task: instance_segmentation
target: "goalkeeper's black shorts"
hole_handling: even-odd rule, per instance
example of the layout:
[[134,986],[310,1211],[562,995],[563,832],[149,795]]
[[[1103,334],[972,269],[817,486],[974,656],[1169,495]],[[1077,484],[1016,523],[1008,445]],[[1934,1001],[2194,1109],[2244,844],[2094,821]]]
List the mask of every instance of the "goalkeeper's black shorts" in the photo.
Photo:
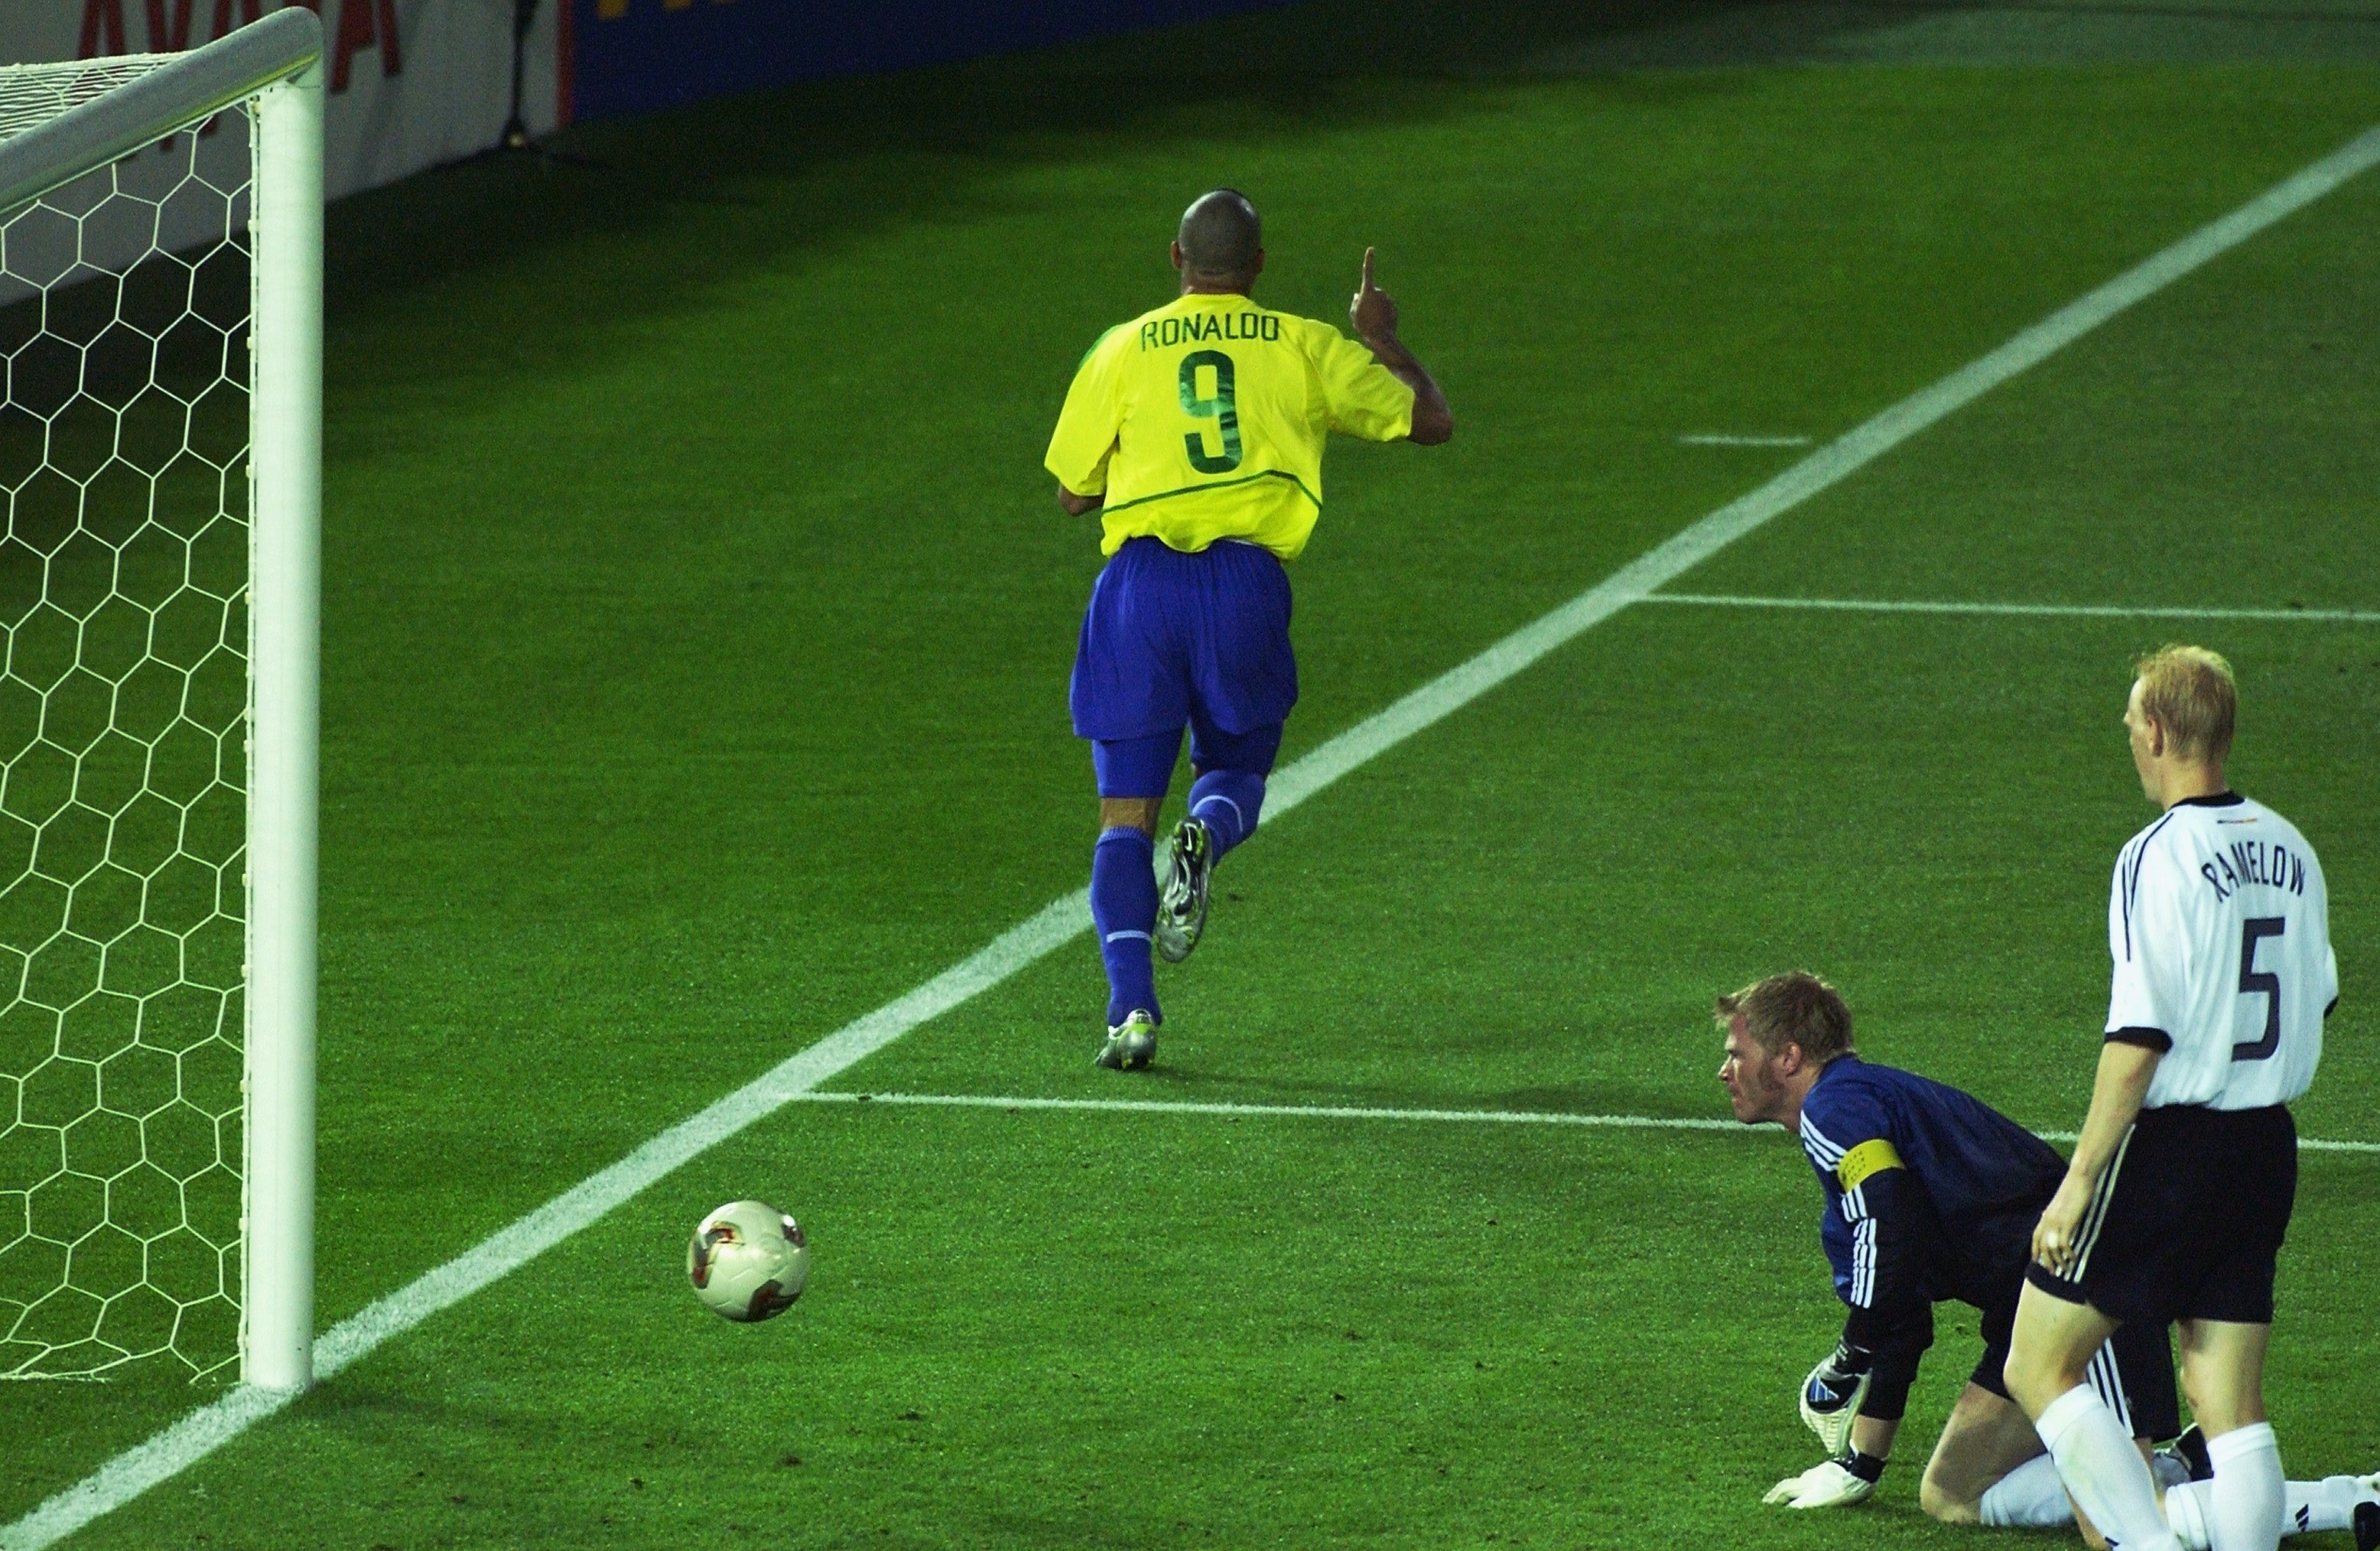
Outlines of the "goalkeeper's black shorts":
[[[2122,1325],[2090,1360],[2088,1380],[2103,1400],[2126,1425],[2131,1436],[2162,1443],[2178,1436],[2181,1429],[2168,1327],[2143,1322]],[[1998,1301],[1983,1314],[1982,1331],[1985,1348],[1971,1377],[1973,1383],[2004,1399],[2010,1399],[2002,1373],[2010,1351],[2017,1298],[2013,1291],[2005,1301]]]

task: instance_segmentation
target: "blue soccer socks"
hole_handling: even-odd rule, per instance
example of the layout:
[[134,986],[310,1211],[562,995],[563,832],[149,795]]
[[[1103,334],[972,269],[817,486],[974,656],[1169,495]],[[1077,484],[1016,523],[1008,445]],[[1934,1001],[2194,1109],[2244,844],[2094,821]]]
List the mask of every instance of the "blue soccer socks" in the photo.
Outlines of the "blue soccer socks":
[[[1090,891],[1091,912],[1111,989],[1107,1024],[1119,1028],[1135,1010],[1146,1011],[1161,1021],[1153,975],[1153,949],[1162,904],[1154,869],[1154,837],[1135,828],[1121,826],[1104,830],[1094,849]],[[1209,843],[1207,868],[1256,830],[1266,790],[1265,777],[1244,769],[1216,769],[1200,776],[1190,792],[1190,814],[1205,827]],[[1169,958],[1186,957],[1188,945],[1168,949]],[[1205,915],[1201,885],[1199,916]],[[1189,940],[1195,944],[1195,924]]]
[[1266,790],[1265,777],[1244,770],[1214,769],[1201,775],[1189,793],[1189,813],[1206,825],[1213,842],[1212,861],[1217,861],[1256,830]]
[[1116,827],[1103,831],[1095,846],[1090,891],[1091,911],[1111,990],[1107,1018],[1110,1026],[1121,1025],[1133,1011],[1143,1010],[1160,1016],[1155,991],[1151,948],[1160,903],[1154,870],[1152,836],[1132,827]]

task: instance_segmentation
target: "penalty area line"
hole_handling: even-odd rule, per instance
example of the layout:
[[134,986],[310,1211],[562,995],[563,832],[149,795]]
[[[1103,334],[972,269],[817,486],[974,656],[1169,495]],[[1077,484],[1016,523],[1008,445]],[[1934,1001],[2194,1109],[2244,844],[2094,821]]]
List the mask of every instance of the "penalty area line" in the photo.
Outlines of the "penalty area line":
[[[1343,1106],[1249,1104],[1215,1101],[1140,1100],[971,1095],[934,1095],[815,1090],[797,1096],[804,1103],[999,1109],[1004,1111],[1101,1111],[1168,1115],[1284,1118],[1555,1126],[1605,1129],[1721,1132],[1750,1135],[1762,1128],[1729,1120],[1539,1111]],[[2299,1138],[2301,1150],[2380,1155],[2380,1143]],[[2035,1133],[2052,1142],[2074,1142],[2077,1133],[2067,1132]]]
[[[1271,778],[1268,805],[1278,817],[1354,769],[1480,697],[1571,640],[2107,321],[2380,163],[2378,126],[2207,225],[2191,233],[1962,367],[1797,461],[1767,482],[1691,525],[1586,591],[1315,748]],[[316,1375],[324,1379],[575,1233],[684,1164],[916,1028],[1002,981],[1088,930],[1087,889],[1062,896],[942,974],[809,1047],[467,1251],[324,1332],[316,1348]],[[241,1387],[131,1449],[0,1530],[0,1551],[41,1551],[176,1474],[289,1404],[295,1394]]]
[[2104,618],[2138,618],[2380,624],[2380,610],[2294,608],[2244,608],[2134,605],[2071,605],[1978,601],[1866,600],[1716,595],[1655,591],[1640,600],[1648,603],[1726,608],[1957,615]]

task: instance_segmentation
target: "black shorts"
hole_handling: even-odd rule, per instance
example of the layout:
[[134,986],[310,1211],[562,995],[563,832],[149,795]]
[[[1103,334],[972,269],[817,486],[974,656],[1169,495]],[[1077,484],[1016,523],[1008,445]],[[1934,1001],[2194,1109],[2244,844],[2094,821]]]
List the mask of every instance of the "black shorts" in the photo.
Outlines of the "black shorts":
[[2297,1172],[2296,1133],[2289,1112],[2282,1106],[2231,1111],[2180,1106],[2143,1110],[2092,1196],[2076,1245],[2081,1269],[2070,1278],[2034,1263],[2026,1274],[2034,1286],[2068,1302],[2087,1303],[2118,1321],[2162,1326],[2185,1319],[2269,1325],[2273,1315],[2276,1262],[2293,1206]]
[[[2142,1322],[2123,1324],[2093,1358],[2088,1368],[2089,1382],[2131,1436],[2162,1443],[2179,1436],[2181,1427],[2168,1326]],[[2010,1350],[2017,1300],[2013,1297],[1985,1311],[1981,1329],[1985,1347],[1970,1381],[2004,1399],[2010,1399],[2003,1375]]]

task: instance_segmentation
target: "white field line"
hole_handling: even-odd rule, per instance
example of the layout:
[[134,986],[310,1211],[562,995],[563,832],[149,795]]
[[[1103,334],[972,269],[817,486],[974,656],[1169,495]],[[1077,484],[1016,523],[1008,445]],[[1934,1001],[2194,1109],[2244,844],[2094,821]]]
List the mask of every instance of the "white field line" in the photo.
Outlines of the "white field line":
[[1959,615],[2142,618],[2380,624],[2380,611],[2351,609],[2247,608],[2033,604],[2019,603],[1828,599],[1716,595],[1661,592],[1648,594],[1641,602],[1752,609],[1832,611]]
[[[1267,804],[1276,816],[1503,683],[1561,645],[2122,311],[2380,163],[2380,126],[2019,333],[1993,351],[1880,413],[1746,495],[1694,523],[1592,588],[1311,751],[1271,779]],[[1087,889],[1062,896],[941,975],[793,1057],[449,1262],[333,1327],[316,1345],[316,1374],[323,1379],[585,1227],[674,1169],[917,1027],[1029,965],[1087,929]],[[0,1531],[0,1551],[40,1551],[206,1456],[296,1397],[240,1387],[122,1455]]]
[[[1607,1129],[1701,1131],[1751,1134],[1759,1128],[1712,1118],[1667,1118],[1560,1112],[1390,1108],[1364,1106],[1309,1106],[1181,1101],[811,1091],[797,1096],[802,1102],[1022,1110],[1105,1111],[1198,1116],[1286,1118],[1557,1126]],[[2327,1141],[2300,1137],[2300,1149],[2380,1155],[2380,1143]],[[2035,1133],[2052,1142],[2073,1142],[2076,1133],[2043,1132]]]
[[[2317,1139],[2300,1136],[2296,1145],[2301,1152],[2307,1151],[2380,1155],[2380,1143]],[[2070,1143],[2078,1140],[2078,1133],[2070,1132],[2038,1132],[2037,1135],[2047,1141]]]
[[1693,433],[1677,436],[1676,441],[1680,445],[1764,448],[1780,448],[1809,445],[1814,439],[1807,435],[1779,435]]
[[1732,1121],[1499,1110],[1399,1109],[1362,1106],[1270,1105],[1211,1102],[813,1091],[799,1096],[802,1102],[1027,1110],[1077,1110],[1222,1117],[1264,1117],[1557,1125],[1602,1128],[1748,1132],[1753,1129]]

